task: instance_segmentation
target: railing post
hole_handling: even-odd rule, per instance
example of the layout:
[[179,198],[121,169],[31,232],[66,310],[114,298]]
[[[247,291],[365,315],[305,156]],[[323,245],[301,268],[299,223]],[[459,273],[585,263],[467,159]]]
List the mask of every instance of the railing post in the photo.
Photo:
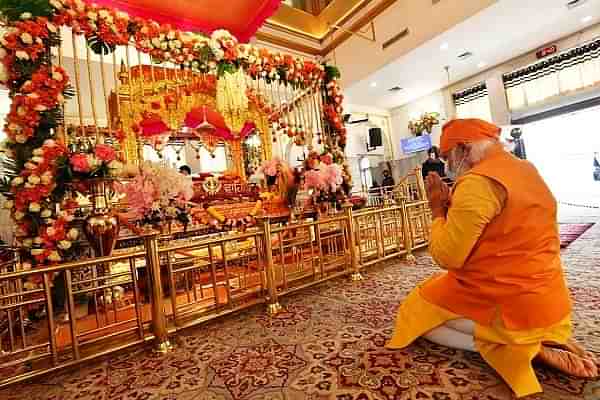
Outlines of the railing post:
[[407,253],[406,254],[406,261],[410,264],[416,264],[416,259],[412,252],[413,248],[412,231],[410,228],[410,221],[408,211],[408,204],[406,200],[404,200],[401,207],[402,211],[403,226],[404,238],[405,245]]
[[351,277],[352,281],[360,281],[364,279],[360,271],[360,266],[356,249],[356,234],[354,229],[355,227],[352,210],[352,204],[347,203],[343,205],[346,216],[346,222],[348,226],[347,230],[349,236],[348,240],[351,260],[352,270],[353,271]]
[[[158,234],[155,232],[144,237],[146,256],[146,267],[150,278],[152,294],[152,302],[151,306],[152,316],[152,328],[155,338],[156,352],[165,354],[169,352],[173,349],[168,337],[168,332],[166,319],[164,309],[164,303],[161,276],[158,242]],[[174,303],[173,307],[177,306]]]
[[267,279],[268,297],[267,311],[269,315],[274,315],[278,313],[282,310],[282,305],[278,302],[277,285],[275,278],[274,264],[273,259],[271,237],[272,239],[270,220],[268,216],[265,216],[260,219],[262,226],[264,239],[265,259],[266,263],[265,270]]

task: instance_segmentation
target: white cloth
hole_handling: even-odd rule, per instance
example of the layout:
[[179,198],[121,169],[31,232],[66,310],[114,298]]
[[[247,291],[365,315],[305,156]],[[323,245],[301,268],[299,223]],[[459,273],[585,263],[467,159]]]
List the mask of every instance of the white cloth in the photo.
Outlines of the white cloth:
[[464,319],[450,320],[447,323],[436,328],[424,335],[425,338],[437,344],[448,347],[461,350],[476,352],[474,337],[475,323],[472,321]]

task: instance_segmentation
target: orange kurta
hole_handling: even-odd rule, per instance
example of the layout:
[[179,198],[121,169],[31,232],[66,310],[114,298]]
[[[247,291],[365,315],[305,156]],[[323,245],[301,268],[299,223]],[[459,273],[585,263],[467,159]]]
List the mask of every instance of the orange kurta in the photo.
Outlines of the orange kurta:
[[[501,213],[488,224],[461,269],[451,270],[447,274],[424,285],[422,293],[426,300],[486,326],[490,326],[498,314],[506,329],[515,330],[542,328],[561,322],[571,311],[571,303],[563,275],[560,258],[560,243],[556,219],[556,201],[536,170],[530,163],[517,159],[501,149],[495,149],[489,157],[472,169],[469,173],[488,178],[501,185],[506,192],[506,201]],[[456,183],[457,189],[461,184],[461,178]]]
[[[527,236],[530,232],[508,224],[503,227],[494,226],[496,221],[503,220],[505,212],[514,206],[515,194],[498,179],[485,175],[483,168],[475,170],[461,178],[455,187],[451,208],[446,218],[435,218],[432,227],[430,249],[433,258],[449,273],[432,277],[417,288],[404,300],[398,312],[394,334],[387,347],[392,348],[404,348],[421,336],[450,320],[464,318],[476,321],[475,344],[482,357],[499,373],[519,397],[525,396],[542,391],[531,364],[544,342],[565,344],[571,335],[570,306],[568,294],[560,290],[564,283],[553,289],[559,298],[555,301],[542,294],[541,298],[549,304],[529,303],[529,309],[516,310],[509,305],[511,298],[493,297],[491,301],[485,298],[488,294],[485,285],[493,287],[503,282],[518,283],[520,268],[529,265],[524,254],[516,261],[507,261],[502,258],[515,253],[508,245],[514,245],[520,251],[526,250],[525,239],[516,235]],[[534,237],[549,247],[543,254],[553,253],[546,269],[557,271],[562,281],[557,241],[554,200],[532,166],[498,150],[492,154],[492,162],[486,166],[492,170],[500,169],[542,182],[537,185],[530,184],[533,195],[530,200],[525,200],[528,216],[546,218],[552,222],[542,224],[550,233],[534,232]],[[486,277],[482,280],[469,279],[472,270],[469,264],[481,249],[491,249],[481,243],[483,237],[499,250],[491,254],[492,258],[475,265],[482,272],[474,278]],[[513,297],[518,303],[520,291],[530,294],[543,286],[536,282],[531,290],[515,284]],[[505,323],[523,322],[530,328],[511,328]],[[533,260],[538,259],[539,246],[527,243],[531,247]],[[502,239],[489,237],[490,233],[504,233],[510,236]],[[527,229],[536,222],[522,218],[522,224]],[[528,190],[526,182],[516,185],[523,194]],[[527,318],[534,313],[540,313],[544,318]],[[562,304],[566,311],[552,308],[555,304]],[[544,276],[538,274],[535,280],[543,280]],[[547,210],[535,210],[536,207],[547,207]],[[510,285],[504,284],[499,287],[503,289]],[[505,249],[499,248],[501,244],[507,245]],[[543,319],[555,322],[543,323]],[[527,283],[527,276],[521,279]],[[538,269],[545,270],[542,264]],[[462,279],[463,273],[468,279]]]

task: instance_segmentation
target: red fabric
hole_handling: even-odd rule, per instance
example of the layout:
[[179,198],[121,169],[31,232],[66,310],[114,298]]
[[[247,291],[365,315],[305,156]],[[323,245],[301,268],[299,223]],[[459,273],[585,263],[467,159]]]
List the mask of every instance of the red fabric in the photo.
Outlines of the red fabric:
[[494,139],[498,140],[502,129],[497,126],[480,119],[455,119],[445,124],[442,130],[442,135],[440,139],[440,150],[441,154],[445,155],[457,145],[470,143],[484,139]]
[[175,1],[153,0],[86,0],[87,2],[124,11],[133,16],[149,19],[165,24],[169,24],[181,30],[188,31],[204,32],[209,34],[218,29],[227,29],[241,42],[248,42],[265,21],[276,12],[281,4],[281,0],[230,0],[225,4],[220,6],[216,5],[214,0]]
[[238,138],[235,136],[227,125],[222,115],[215,110],[205,107],[193,108],[188,114],[187,112],[184,122],[185,126],[193,129],[198,127],[204,120],[204,114],[206,111],[206,120],[216,128],[215,135],[216,136],[225,140],[230,140],[243,139],[245,138],[256,129],[256,125],[252,122],[246,122],[241,131]]

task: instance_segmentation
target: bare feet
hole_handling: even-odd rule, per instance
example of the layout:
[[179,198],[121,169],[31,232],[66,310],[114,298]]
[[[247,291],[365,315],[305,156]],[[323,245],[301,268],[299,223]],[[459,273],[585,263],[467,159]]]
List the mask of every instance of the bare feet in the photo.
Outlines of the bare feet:
[[548,347],[556,348],[568,351],[577,355],[580,357],[592,360],[597,366],[600,366],[599,362],[600,362],[594,354],[585,350],[585,349],[574,340],[570,339],[566,344],[562,345],[561,344],[547,343]]
[[[585,356],[580,356],[575,352],[546,346],[542,346],[541,350],[538,356],[539,360],[550,366],[570,375],[575,377],[586,378],[598,378],[598,368],[595,361]],[[578,350],[583,350],[579,348]]]

